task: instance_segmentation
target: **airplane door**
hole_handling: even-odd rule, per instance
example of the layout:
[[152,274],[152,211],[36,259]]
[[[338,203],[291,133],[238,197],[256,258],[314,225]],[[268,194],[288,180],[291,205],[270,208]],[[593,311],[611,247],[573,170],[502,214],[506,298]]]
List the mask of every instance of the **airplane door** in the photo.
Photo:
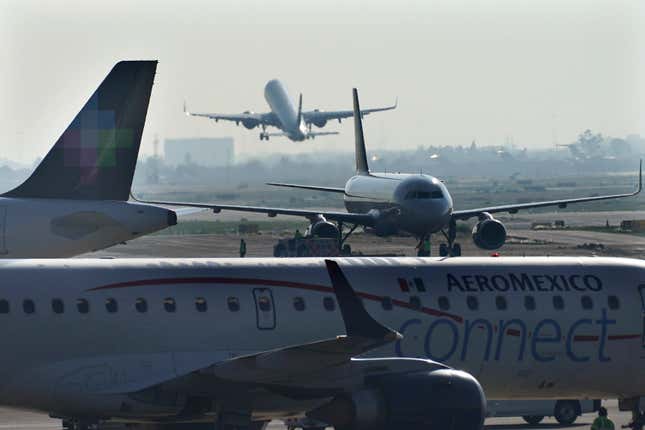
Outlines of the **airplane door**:
[[275,328],[276,322],[275,308],[271,290],[266,288],[257,288],[253,290],[254,299],[256,307],[257,328],[261,330],[271,330]]
[[641,301],[642,326],[642,345],[645,349],[645,285],[640,285],[639,290]]

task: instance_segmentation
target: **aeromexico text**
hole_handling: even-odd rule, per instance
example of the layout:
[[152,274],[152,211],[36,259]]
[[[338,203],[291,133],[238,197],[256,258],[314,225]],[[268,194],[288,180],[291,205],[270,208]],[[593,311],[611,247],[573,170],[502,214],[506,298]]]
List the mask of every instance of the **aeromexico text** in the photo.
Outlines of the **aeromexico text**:
[[583,292],[587,291],[598,292],[604,288],[601,279],[591,274],[576,274],[572,275],[554,274],[539,274],[517,273],[486,275],[456,275],[447,273],[447,286],[449,291],[474,292],[504,292],[515,291],[534,292],[577,291]]

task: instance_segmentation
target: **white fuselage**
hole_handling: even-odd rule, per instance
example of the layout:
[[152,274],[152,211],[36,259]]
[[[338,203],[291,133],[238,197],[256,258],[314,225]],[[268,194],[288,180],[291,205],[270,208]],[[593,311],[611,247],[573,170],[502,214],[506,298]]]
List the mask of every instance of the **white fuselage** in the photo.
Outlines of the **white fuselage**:
[[[344,334],[344,324],[322,259],[245,259],[21,260],[0,262],[0,337],[4,340],[0,360],[0,403],[65,414],[99,414],[117,416],[124,395],[240,355],[303,344]],[[645,283],[645,262],[638,260],[598,258],[349,258],[336,260],[374,318],[403,334],[403,339],[369,353],[369,357],[426,357],[468,371],[480,380],[488,398],[587,398],[632,397],[645,394],[645,350],[640,285]],[[80,305],[87,305],[86,313],[79,312]]]
[[381,173],[371,173],[367,175],[356,175],[349,179],[345,185],[344,204],[349,213],[366,213],[372,210],[377,210],[384,213],[396,209],[384,219],[383,226],[377,226],[377,233],[380,227],[382,234],[387,234],[402,230],[413,234],[418,237],[437,232],[447,226],[454,206],[450,194],[444,184],[436,178],[429,175],[421,174]]
[[0,197],[0,258],[50,258],[69,257],[105,248],[167,227],[176,223],[176,216],[174,212],[160,207],[122,201],[88,200],[73,200]]
[[280,127],[287,135],[291,140],[298,141],[306,140],[307,134],[306,128],[301,118],[298,122],[298,111],[288,94],[285,87],[281,81],[277,80],[271,80],[266,84],[264,92],[265,99],[272,111],[277,117],[280,122]]

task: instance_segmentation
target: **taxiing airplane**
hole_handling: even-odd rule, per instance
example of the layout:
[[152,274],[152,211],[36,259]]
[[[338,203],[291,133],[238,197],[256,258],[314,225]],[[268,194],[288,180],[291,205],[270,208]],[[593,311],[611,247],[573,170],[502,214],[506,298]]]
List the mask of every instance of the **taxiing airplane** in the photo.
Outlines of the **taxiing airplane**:
[[[216,213],[222,210],[230,210],[265,213],[269,216],[284,215],[307,217],[311,223],[307,233],[313,236],[338,238],[343,242],[359,225],[373,228],[376,234],[386,236],[401,230],[413,234],[421,241],[435,233],[442,232],[447,242],[440,245],[440,255],[461,255],[461,246],[456,242],[456,221],[475,217],[479,220],[472,232],[473,241],[480,248],[488,250],[498,249],[505,243],[507,234],[506,229],[502,222],[494,218],[492,214],[501,212],[516,213],[520,210],[552,206],[563,208],[570,204],[621,198],[637,195],[642,189],[642,160],[636,190],[630,193],[515,204],[507,204],[464,210],[455,210],[452,198],[445,184],[438,178],[425,174],[391,173],[374,173],[369,170],[357,91],[353,89],[355,139],[356,175],[350,178],[342,188],[295,184],[274,183],[270,185],[342,194],[347,212],[234,205],[212,203],[140,201],[144,203],[199,207],[212,209]],[[352,228],[344,235],[343,227],[348,223]]]
[[0,195],[0,258],[53,257],[68,257],[108,247],[176,224],[177,214],[173,211],[149,205],[128,202],[131,187],[156,68],[157,61],[123,61],[116,64],[29,178],[15,189]]
[[407,258],[263,259],[12,260],[0,263],[0,337],[4,340],[0,361],[0,404],[43,411],[65,420],[66,427],[81,430],[105,421],[126,422],[134,429],[198,429],[198,423],[209,423],[219,430],[262,429],[269,420],[306,416],[344,430],[481,430],[487,399],[619,398],[622,406],[638,411],[638,399],[645,391],[645,261],[607,258],[477,258],[449,259]]
[[[340,120],[353,116],[354,112],[350,110],[332,111],[323,111],[318,109],[307,111],[302,111],[302,94],[300,94],[297,110],[289,95],[282,81],[275,79],[267,83],[264,90],[264,97],[271,110],[267,113],[256,113],[249,111],[237,114],[199,113],[188,112],[184,104],[184,112],[188,115],[208,118],[217,121],[222,120],[235,122],[237,125],[242,124],[245,128],[250,129],[261,127],[260,140],[268,140],[273,136],[285,136],[293,141],[302,141],[320,136],[338,134],[338,132],[320,132],[312,131],[312,125],[322,128],[331,120]],[[379,108],[365,109],[361,111],[361,116],[375,112],[391,110],[397,108],[397,103],[391,106]],[[265,130],[270,126],[278,128],[282,132],[270,133]]]

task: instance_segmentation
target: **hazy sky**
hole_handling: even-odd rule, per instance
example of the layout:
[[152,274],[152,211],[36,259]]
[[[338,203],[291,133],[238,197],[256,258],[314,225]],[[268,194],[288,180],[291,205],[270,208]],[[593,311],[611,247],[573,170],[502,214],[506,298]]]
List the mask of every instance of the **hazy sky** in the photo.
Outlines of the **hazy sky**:
[[396,111],[376,114],[366,119],[366,139],[371,148],[413,148],[419,145],[468,145],[475,138],[479,144],[501,144],[511,135],[517,144],[531,148],[553,145],[554,131],[559,142],[567,143],[585,128],[616,136],[645,132],[645,2],[641,0],[562,0],[394,1],[390,0],[192,1],[61,1],[5,0],[0,2],[0,156],[27,162],[44,155],[116,61],[123,59],[159,59],[159,63],[141,152],[151,154],[153,137],[234,136],[239,153],[297,152],[326,149],[352,149],[352,122],[332,123],[327,127],[342,134],[297,144],[282,138],[260,143],[257,131],[199,118],[186,118],[181,111],[184,98],[192,110],[231,113],[268,110],[262,94],[265,81],[278,77],[285,82],[293,98],[304,93],[304,108],[351,108],[351,87],[358,86],[363,107],[391,103],[397,95],[401,106]]

